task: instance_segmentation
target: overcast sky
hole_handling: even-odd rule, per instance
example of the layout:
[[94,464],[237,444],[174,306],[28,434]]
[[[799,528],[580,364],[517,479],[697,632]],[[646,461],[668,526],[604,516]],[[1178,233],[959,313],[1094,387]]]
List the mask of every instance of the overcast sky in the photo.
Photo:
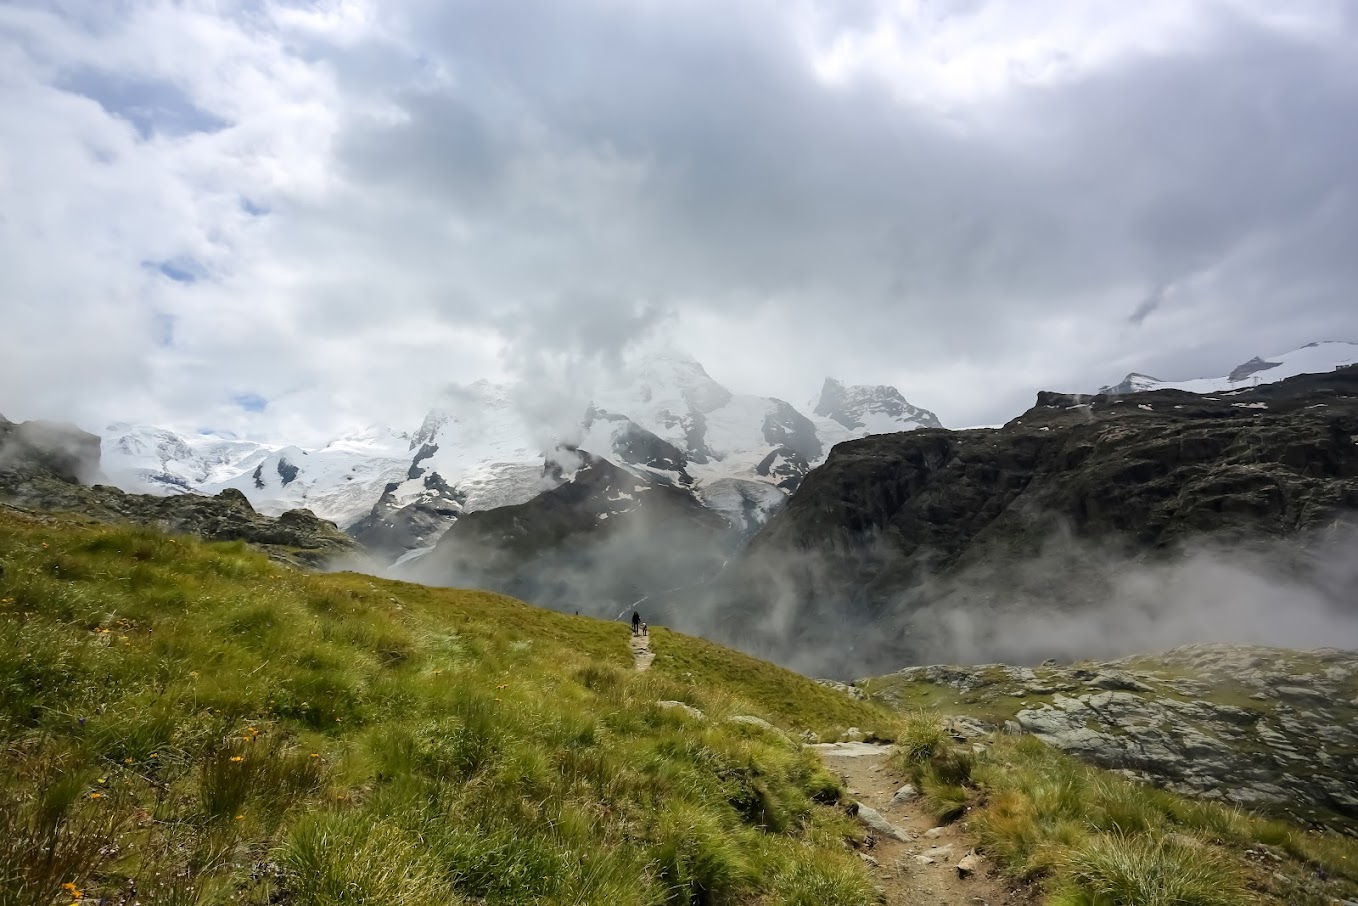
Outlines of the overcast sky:
[[66,417],[90,427],[125,419],[307,443],[369,421],[409,425],[445,383],[516,376],[549,361],[611,362],[646,335],[671,335],[729,388],[806,402],[827,374],[855,383],[891,383],[952,426],[1004,421],[1025,409],[1038,389],[1091,390],[1135,370],[1170,379],[1222,374],[1243,360],[1324,339],[1358,339],[1358,4],[1343,0],[830,2],[679,0],[242,0],[6,0],[0,15],[0,411],[11,418]]

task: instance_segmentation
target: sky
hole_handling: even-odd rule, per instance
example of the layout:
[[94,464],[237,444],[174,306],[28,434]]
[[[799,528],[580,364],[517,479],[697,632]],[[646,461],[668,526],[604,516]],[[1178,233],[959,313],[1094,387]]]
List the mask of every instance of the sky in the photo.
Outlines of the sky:
[[1341,0],[1065,0],[917,2],[864,0],[542,0],[6,0],[0,21],[0,414],[73,420],[90,429],[118,420],[221,431],[305,445],[372,421],[409,427],[446,385],[481,379],[540,381],[607,368],[660,337],[689,351],[728,388],[806,403],[828,374],[850,383],[889,383],[952,426],[1003,422],[1026,409],[1039,389],[1091,391],[1134,370],[1170,380],[1223,374],[1244,360],[1327,339],[1358,340],[1358,5]]

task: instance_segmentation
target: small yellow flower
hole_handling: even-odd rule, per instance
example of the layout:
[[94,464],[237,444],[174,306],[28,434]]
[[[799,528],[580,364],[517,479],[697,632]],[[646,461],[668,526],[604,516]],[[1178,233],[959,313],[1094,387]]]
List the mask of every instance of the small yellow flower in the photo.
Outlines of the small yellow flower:
[[124,764],[131,764],[133,763],[133,759],[129,757],[124,759]]
[[99,799],[103,797],[103,794],[99,792],[93,792],[89,794],[89,798],[94,799]]
[[240,821],[243,820],[244,816],[240,814],[239,814],[237,815],[236,815],[234,820]]
[[101,785],[103,785],[107,782],[105,777],[101,777],[97,779],[97,783]]
[[310,753],[310,758],[314,759],[318,759],[320,757],[318,753]]
[[151,753],[149,757],[152,759],[158,759],[158,753]]
[[229,760],[233,763],[238,763],[243,761],[243,756],[232,756]]

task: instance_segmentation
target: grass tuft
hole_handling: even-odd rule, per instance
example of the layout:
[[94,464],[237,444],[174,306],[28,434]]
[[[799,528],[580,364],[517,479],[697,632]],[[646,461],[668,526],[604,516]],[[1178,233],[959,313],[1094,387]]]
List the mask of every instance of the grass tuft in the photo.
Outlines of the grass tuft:
[[1049,901],[1049,906],[1123,906],[1130,903],[1139,906],[1245,906],[1252,901],[1235,866],[1216,850],[1174,837],[1151,839],[1143,836],[1111,835],[1103,834],[1091,837],[1065,857],[1062,867],[1064,879]]

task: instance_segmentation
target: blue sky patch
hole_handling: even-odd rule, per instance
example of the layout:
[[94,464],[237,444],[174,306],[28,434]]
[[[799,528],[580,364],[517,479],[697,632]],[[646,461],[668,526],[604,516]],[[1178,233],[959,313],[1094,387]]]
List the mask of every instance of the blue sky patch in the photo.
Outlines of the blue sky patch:
[[255,393],[242,393],[234,396],[233,401],[244,410],[251,412],[262,412],[267,408],[268,400],[264,397]]
[[143,140],[156,136],[177,137],[195,133],[219,131],[229,126],[229,122],[196,106],[182,90],[170,82],[135,78],[120,74],[89,69],[69,74],[58,83],[60,88],[93,99],[110,115],[124,120],[133,126]]
[[191,258],[177,258],[160,261],[142,261],[142,267],[155,271],[173,281],[187,284],[196,282],[205,275],[205,270],[198,262]]

